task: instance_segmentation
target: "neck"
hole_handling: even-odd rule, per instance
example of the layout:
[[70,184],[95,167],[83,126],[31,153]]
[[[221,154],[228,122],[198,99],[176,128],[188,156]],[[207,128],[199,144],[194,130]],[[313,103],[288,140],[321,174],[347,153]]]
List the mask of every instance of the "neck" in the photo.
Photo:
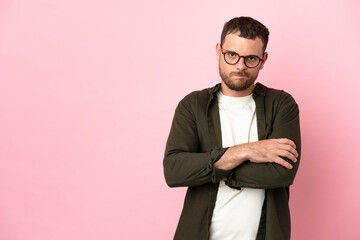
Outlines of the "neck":
[[239,91],[233,90],[227,87],[225,83],[222,80],[221,85],[221,89],[222,93],[226,96],[233,97],[244,97],[250,95],[253,91],[255,87],[255,85],[254,84],[247,88],[247,89]]

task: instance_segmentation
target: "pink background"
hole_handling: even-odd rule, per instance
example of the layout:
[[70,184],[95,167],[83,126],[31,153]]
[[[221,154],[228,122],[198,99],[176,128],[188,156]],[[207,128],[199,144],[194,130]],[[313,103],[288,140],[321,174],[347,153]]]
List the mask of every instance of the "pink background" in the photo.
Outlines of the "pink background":
[[358,1],[269,0],[255,1],[127,1],[105,0],[100,1],[70,0],[1,0],[0,8],[0,240],[59,240],[172,239],[184,199],[185,188],[171,189],[166,186],[162,171],[162,157],[174,110],[179,100],[191,91],[212,86],[219,81],[215,49],[224,22],[235,16],[248,15],[260,20],[270,29],[269,58],[258,80],[266,85],[286,90],[295,97],[301,108],[303,151],[300,169],[291,191],[292,240],[360,239],[360,179],[359,138],[360,109],[359,105],[360,5]]

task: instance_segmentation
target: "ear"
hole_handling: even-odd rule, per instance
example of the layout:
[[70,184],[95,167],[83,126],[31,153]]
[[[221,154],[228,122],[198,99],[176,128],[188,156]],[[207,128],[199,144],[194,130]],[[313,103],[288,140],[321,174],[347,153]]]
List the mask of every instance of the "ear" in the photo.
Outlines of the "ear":
[[218,43],[216,45],[216,55],[217,61],[219,61],[221,53],[221,45],[222,44]]
[[266,52],[265,51],[263,59],[260,66],[260,70],[263,69],[265,63],[268,57],[268,53]]

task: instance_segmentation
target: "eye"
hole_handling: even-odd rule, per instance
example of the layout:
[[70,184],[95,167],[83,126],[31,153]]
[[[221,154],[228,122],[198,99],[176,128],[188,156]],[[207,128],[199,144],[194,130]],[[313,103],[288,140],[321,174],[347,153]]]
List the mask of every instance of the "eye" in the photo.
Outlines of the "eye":
[[237,58],[237,54],[233,52],[227,52],[226,54],[231,58]]
[[255,62],[259,60],[259,58],[257,56],[251,55],[246,57],[246,61],[253,62]]

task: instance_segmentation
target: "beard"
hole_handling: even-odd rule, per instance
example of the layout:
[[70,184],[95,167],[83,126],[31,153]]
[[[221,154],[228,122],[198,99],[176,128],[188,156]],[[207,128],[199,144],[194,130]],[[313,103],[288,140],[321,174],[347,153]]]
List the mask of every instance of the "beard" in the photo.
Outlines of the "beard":
[[[244,71],[238,72],[230,72],[230,74],[228,75],[223,71],[222,70],[219,65],[219,73],[221,78],[227,87],[232,90],[237,91],[242,91],[247,89],[253,85],[257,77],[258,73],[255,74],[257,75],[250,76],[252,75]],[[237,80],[232,80],[230,79],[234,76],[241,76],[245,77],[245,78]]]

